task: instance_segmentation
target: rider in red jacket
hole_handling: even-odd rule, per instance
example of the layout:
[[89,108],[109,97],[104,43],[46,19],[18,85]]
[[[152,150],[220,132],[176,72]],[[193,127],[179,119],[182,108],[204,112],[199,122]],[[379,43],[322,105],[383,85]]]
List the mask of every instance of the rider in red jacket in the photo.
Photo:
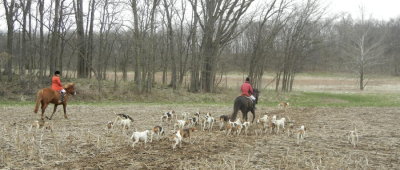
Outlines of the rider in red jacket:
[[61,101],[59,102],[63,102],[64,101],[64,97],[65,93],[66,92],[62,86],[60,78],[60,71],[55,71],[54,76],[52,78],[52,83],[51,87],[52,89],[61,93]]
[[245,82],[242,84],[241,89],[242,93],[241,96],[245,96],[249,98],[253,101],[255,101],[255,97],[251,94],[253,94],[253,89],[250,83],[250,81],[249,77],[247,77]]

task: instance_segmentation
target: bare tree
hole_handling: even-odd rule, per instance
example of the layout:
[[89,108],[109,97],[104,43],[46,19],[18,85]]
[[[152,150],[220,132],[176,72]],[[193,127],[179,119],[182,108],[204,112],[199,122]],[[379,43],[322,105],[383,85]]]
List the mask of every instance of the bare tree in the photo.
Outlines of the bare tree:
[[6,51],[10,57],[8,57],[8,60],[5,67],[5,72],[8,76],[8,81],[12,81],[12,77],[13,73],[12,69],[13,51],[14,27],[14,23],[16,20],[16,14],[18,10],[18,7],[16,2],[14,1],[16,0],[11,0],[10,2],[7,0],[3,0],[3,4],[4,6],[7,24],[7,49]]
[[84,78],[88,77],[88,73],[89,74],[87,61],[85,57],[86,57],[85,35],[83,24],[83,9],[82,0],[74,0],[73,3],[74,7],[77,33],[77,41],[76,45],[79,50],[78,51],[78,57],[77,74],[79,78]]
[[361,20],[354,24],[350,26],[348,31],[346,35],[348,41],[344,41],[343,47],[347,53],[348,58],[348,62],[351,68],[357,72],[359,79],[359,89],[364,91],[364,89],[368,82],[369,81],[365,82],[365,74],[367,68],[378,64],[382,64],[383,58],[382,56],[384,52],[384,40],[386,32],[384,28],[378,23],[371,20],[366,21],[365,16],[365,10],[361,7]]
[[[93,57],[94,49],[94,38],[93,31],[94,27],[95,13],[95,8],[96,0],[92,0],[89,2],[90,10],[90,17],[87,19],[90,20],[89,27],[88,39],[87,44],[87,56],[86,56],[88,64],[89,64],[89,68],[91,68],[93,63],[92,61]],[[89,72],[89,77],[91,77],[91,75]]]
[[[133,22],[134,27],[133,32],[133,45],[135,64],[135,75],[134,79],[136,92],[150,92],[152,87],[155,70],[154,69],[154,56],[156,54],[150,51],[154,50],[156,40],[154,39],[155,25],[155,16],[157,11],[157,7],[160,5],[160,0],[147,0],[140,3],[135,0],[131,0],[131,7],[133,15]],[[145,48],[149,46],[151,48]]]
[[45,71],[44,64],[43,64],[45,59],[44,58],[44,0],[38,0],[39,12],[39,25],[40,23],[39,34],[39,69],[38,74],[39,72],[39,77],[44,77]]
[[139,17],[138,4],[137,0],[132,0],[130,1],[133,15],[133,22],[134,28],[133,39],[133,44],[135,64],[134,70],[135,74],[134,76],[135,90],[136,92],[140,92],[141,82],[140,69],[141,63],[141,59],[139,50],[140,48],[140,43],[138,43],[142,40],[140,38],[139,21]]
[[166,20],[167,26],[167,35],[168,39],[167,43],[168,47],[167,50],[168,52],[167,53],[171,61],[170,63],[171,65],[171,80],[170,85],[173,89],[177,89],[177,70],[176,57],[175,48],[174,31],[172,27],[172,18],[173,18],[175,14],[175,10],[173,4],[177,3],[176,2],[176,0],[163,0],[163,4],[166,16],[167,22]]
[[192,0],[191,3],[193,8],[192,17],[193,19],[190,26],[190,41],[191,63],[190,62],[191,68],[191,72],[189,92],[198,92],[200,89],[200,64],[199,64],[201,60],[197,44],[198,39],[197,38],[197,28],[199,20],[199,16],[198,15],[197,16],[195,11],[197,11],[198,1],[196,0]]
[[277,51],[282,51],[281,59],[276,75],[276,90],[278,90],[280,84],[281,86],[281,90],[285,92],[291,91],[292,89],[295,76],[300,70],[304,62],[305,58],[313,48],[314,44],[319,42],[313,38],[316,32],[317,34],[322,27],[318,27],[318,23],[322,17],[323,11],[320,7],[317,0],[309,0],[303,4],[298,5],[294,10],[294,12],[289,16],[290,18],[288,22],[282,31],[280,36],[277,40],[277,47],[281,49]]
[[59,21],[61,16],[59,15],[60,13],[60,0],[55,0],[54,15],[53,20],[53,26],[51,35],[50,52],[50,56],[49,54],[50,59],[49,66],[50,70],[50,74],[52,74],[56,69],[57,62],[57,58],[59,55],[59,33],[60,35],[59,26]]
[[228,0],[199,0],[200,4],[200,8],[196,7],[199,5],[196,0],[189,0],[192,6],[192,8],[199,20],[199,24],[202,30],[202,39],[200,53],[202,57],[202,65],[200,78],[201,82],[201,89],[205,92],[213,92],[214,90],[217,61],[217,58],[224,47],[235,37],[239,34],[237,29],[242,17],[254,0],[245,1],[235,0],[232,1]]
[[179,65],[179,83],[178,83],[180,87],[182,86],[184,79],[185,76],[188,70],[189,50],[189,46],[191,42],[192,36],[187,31],[185,25],[188,23],[185,23],[186,17],[186,1],[182,1],[181,8],[179,13],[177,9],[177,16],[179,20],[179,27],[177,39],[177,53]]
[[391,64],[393,68],[393,72],[395,76],[400,76],[400,18],[396,18],[398,19],[391,20],[388,24],[389,29],[389,33],[386,36],[386,40],[385,44],[387,44],[385,53],[392,59],[388,60],[391,61]]
[[249,44],[251,44],[251,54],[249,58],[249,71],[248,75],[252,81],[253,87],[256,88],[261,88],[262,78],[264,71],[266,67],[267,61],[272,61],[270,56],[274,56],[272,47],[275,39],[279,32],[285,24],[289,17],[284,17],[285,8],[287,8],[289,4],[287,1],[283,0],[281,1],[273,0],[265,6],[262,10],[259,21],[254,23],[247,29],[246,33],[249,38]]
[[22,8],[23,17],[22,22],[22,39],[21,56],[19,60],[19,73],[22,75],[26,74],[25,73],[25,69],[27,59],[28,61],[27,52],[28,48],[27,41],[27,32],[28,34],[27,27],[27,17],[30,12],[31,4],[31,0],[20,0],[20,4]]

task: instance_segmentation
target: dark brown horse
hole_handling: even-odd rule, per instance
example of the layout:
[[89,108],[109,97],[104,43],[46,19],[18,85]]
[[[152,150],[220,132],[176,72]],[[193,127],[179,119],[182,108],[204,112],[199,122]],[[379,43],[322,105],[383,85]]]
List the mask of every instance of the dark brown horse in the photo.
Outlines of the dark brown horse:
[[248,97],[244,96],[239,96],[235,99],[234,104],[234,110],[231,117],[231,121],[235,121],[236,119],[237,114],[239,110],[242,112],[243,118],[246,122],[248,120],[247,115],[249,111],[252,113],[253,117],[252,122],[254,122],[255,116],[255,104],[257,104],[258,103],[259,91],[256,89],[253,90],[254,94],[253,95],[256,99],[254,103]]
[[61,93],[50,88],[44,88],[38,91],[37,94],[36,103],[34,111],[36,114],[38,111],[40,103],[42,112],[41,115],[41,119],[44,120],[44,114],[47,107],[50,103],[54,103],[54,109],[52,114],[50,118],[46,116],[50,121],[56,111],[58,105],[63,105],[64,115],[64,116],[67,120],[68,118],[66,114],[66,108],[69,95],[76,95],[75,87],[75,83],[70,83],[66,85],[65,84],[64,88],[66,92],[63,102],[60,102]]

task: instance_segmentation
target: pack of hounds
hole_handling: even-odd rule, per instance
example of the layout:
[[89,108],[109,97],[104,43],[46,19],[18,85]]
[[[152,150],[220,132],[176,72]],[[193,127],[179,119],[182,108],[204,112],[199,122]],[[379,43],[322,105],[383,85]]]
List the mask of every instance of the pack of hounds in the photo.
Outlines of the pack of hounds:
[[[182,145],[182,141],[187,139],[189,144],[191,143],[191,138],[195,132],[199,130],[213,132],[214,124],[218,123],[217,129],[227,135],[233,135],[238,136],[242,134],[247,136],[248,134],[253,132],[257,136],[267,134],[276,134],[287,133],[288,136],[296,136],[296,144],[298,145],[305,139],[307,129],[305,125],[295,126],[295,121],[289,119],[289,118],[282,117],[278,119],[276,115],[271,115],[265,114],[259,118],[253,123],[249,121],[244,121],[239,118],[232,122],[230,115],[220,115],[218,119],[213,117],[211,113],[204,113],[196,112],[192,114],[187,112],[178,114],[173,110],[165,112],[160,116],[160,124],[148,130],[133,132],[130,138],[132,141],[132,147],[135,147],[136,144],[142,141],[146,147],[147,142],[153,142],[153,137],[157,136],[158,140],[162,137],[167,136],[170,140],[172,144],[172,149],[175,150],[179,145],[179,149]],[[123,129],[128,129],[133,125],[133,120],[128,114],[119,114],[113,113],[117,116],[114,121],[109,121],[107,125],[108,130],[117,126]],[[285,108],[290,105],[287,103],[281,104],[280,102],[279,107]],[[171,130],[167,134],[165,126],[167,126]]]
[[[130,138],[133,141],[132,146],[133,148],[138,142],[143,141],[146,148],[147,142],[152,142],[155,135],[159,139],[167,134],[165,129],[161,125],[162,124],[172,128],[171,132],[168,136],[172,144],[172,149],[175,150],[177,146],[181,147],[184,139],[188,139],[190,144],[194,132],[200,130],[209,132],[213,131],[214,124],[218,122],[219,131],[223,131],[225,135],[233,135],[238,136],[242,134],[247,136],[251,130],[257,136],[268,134],[278,134],[287,133],[288,136],[296,136],[296,144],[299,146],[306,136],[307,129],[305,125],[296,125],[295,121],[283,116],[278,119],[276,115],[271,115],[265,114],[259,118],[253,123],[249,121],[244,121],[239,118],[232,122],[230,115],[223,115],[219,116],[219,119],[214,118],[209,112],[205,113],[196,112],[192,114],[187,112],[182,113],[180,116],[173,110],[162,113],[160,120],[160,125],[155,126],[152,129],[143,131],[134,131]],[[123,129],[128,129],[133,125],[133,120],[129,115],[123,114],[118,114],[114,113],[116,117],[114,121],[109,121],[107,125],[108,129],[118,126]],[[358,134],[356,130],[351,131],[346,134],[349,143],[356,147],[358,140]],[[282,102],[278,104],[278,108],[286,109],[290,104],[286,102]]]
[[[251,131],[257,136],[268,134],[278,134],[287,133],[288,136],[296,136],[296,144],[299,145],[305,139],[307,129],[305,125],[296,125],[295,120],[290,120],[289,116],[277,118],[277,115],[269,115],[266,113],[260,117],[253,123],[249,121],[244,121],[239,118],[232,122],[230,115],[221,115],[218,120],[212,116],[210,112],[204,113],[196,112],[193,114],[185,112],[178,116],[174,110],[163,112],[160,118],[160,125],[155,126],[149,130],[133,132],[130,138],[133,142],[132,145],[133,149],[138,142],[143,141],[146,148],[147,142],[153,142],[153,137],[157,136],[158,140],[168,134],[168,137],[172,143],[172,149],[175,150],[177,146],[181,147],[184,139],[188,139],[191,144],[191,138],[193,133],[199,130],[211,132],[214,128],[214,124],[218,122],[219,131],[223,131],[226,136],[233,135],[238,136],[242,134],[247,136]],[[116,115],[114,121],[107,122],[107,129],[109,130],[115,128],[130,129],[133,125],[134,119],[126,114],[112,112]],[[359,136],[356,129],[347,133],[346,132],[347,141],[355,147],[357,146]],[[40,128],[52,130],[52,124],[42,121],[34,121],[30,129],[34,128],[38,129]],[[290,103],[282,102],[277,105],[280,108],[286,109]],[[166,126],[171,129],[172,129],[170,133],[166,133]]]

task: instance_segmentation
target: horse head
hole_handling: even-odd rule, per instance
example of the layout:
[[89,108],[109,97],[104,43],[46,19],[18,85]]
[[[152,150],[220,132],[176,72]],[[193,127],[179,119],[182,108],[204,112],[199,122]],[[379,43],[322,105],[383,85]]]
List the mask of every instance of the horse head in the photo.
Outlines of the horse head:
[[256,98],[255,102],[257,105],[258,101],[258,100],[260,92],[258,89],[253,89],[253,96]]
[[73,83],[68,83],[68,84],[64,86],[64,88],[68,94],[75,95],[76,95],[75,84]]

